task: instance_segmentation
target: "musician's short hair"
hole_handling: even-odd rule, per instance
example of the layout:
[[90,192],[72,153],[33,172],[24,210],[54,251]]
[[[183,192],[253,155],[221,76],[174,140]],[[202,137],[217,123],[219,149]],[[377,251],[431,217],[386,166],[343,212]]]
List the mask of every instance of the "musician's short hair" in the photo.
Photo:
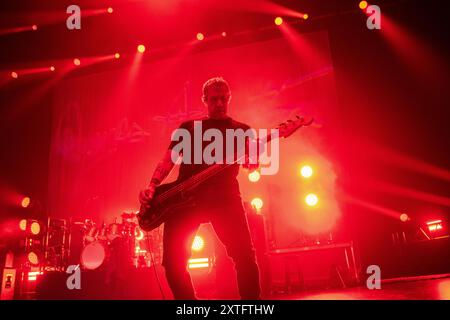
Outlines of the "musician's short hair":
[[208,80],[204,83],[202,93],[203,91],[203,99],[205,99],[207,95],[209,87],[218,87],[222,86],[226,87],[230,92],[230,88],[228,82],[222,77],[215,77]]

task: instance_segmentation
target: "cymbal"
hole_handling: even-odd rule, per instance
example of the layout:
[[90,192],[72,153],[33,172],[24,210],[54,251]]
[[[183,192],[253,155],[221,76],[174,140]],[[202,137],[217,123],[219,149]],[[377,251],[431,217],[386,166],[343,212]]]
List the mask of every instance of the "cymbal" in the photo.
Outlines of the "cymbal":
[[134,218],[138,215],[137,214],[133,212],[131,213],[127,212],[123,212],[121,215],[122,218],[129,219]]

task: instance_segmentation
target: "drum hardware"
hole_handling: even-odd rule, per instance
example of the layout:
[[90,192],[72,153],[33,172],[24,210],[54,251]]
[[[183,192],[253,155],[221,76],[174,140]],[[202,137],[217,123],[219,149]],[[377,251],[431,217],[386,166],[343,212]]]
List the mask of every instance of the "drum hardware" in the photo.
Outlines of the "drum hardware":
[[107,239],[110,241],[112,241],[116,239],[116,238],[123,237],[123,230],[122,226],[115,222],[116,223],[113,223],[108,226]]
[[44,242],[44,257],[45,265],[41,266],[45,269],[52,268],[58,270],[63,270],[65,265],[67,264],[67,258],[69,253],[70,233],[69,227],[67,221],[64,219],[47,218],[47,227]]
[[[139,227],[136,213],[125,212],[112,223],[108,224],[104,222],[100,224],[96,223],[90,218],[83,221],[61,220],[54,219],[49,225],[46,242],[48,263],[50,267],[57,267],[63,271],[69,265],[80,265],[84,270],[94,270],[103,267],[115,270],[118,264],[120,269],[126,265],[137,268],[150,267],[161,262],[162,252],[162,236],[159,229],[149,232],[145,232]],[[153,258],[153,249],[156,250]]]
[[107,229],[105,222],[104,224],[103,222],[102,227],[99,231],[98,236],[97,234],[97,239],[101,241],[104,241],[108,240],[108,227]]
[[96,241],[99,231],[95,225],[92,225],[88,230],[85,236],[85,241],[88,242],[92,242]]

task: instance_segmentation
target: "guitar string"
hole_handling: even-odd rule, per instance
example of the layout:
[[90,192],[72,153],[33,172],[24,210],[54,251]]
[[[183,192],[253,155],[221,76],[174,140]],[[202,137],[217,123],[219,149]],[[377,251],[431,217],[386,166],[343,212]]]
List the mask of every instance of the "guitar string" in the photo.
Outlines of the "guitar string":
[[[246,155],[245,154],[231,163],[227,163],[226,165],[220,164],[215,164],[212,166],[191,177],[191,178],[183,182],[171,189],[170,189],[163,193],[158,197],[161,202],[166,200],[172,196],[172,194],[177,193],[185,188],[187,189],[190,187],[184,187],[187,185],[192,184],[192,187],[194,187],[202,182],[211,176],[216,174],[243,159]],[[264,141],[264,143],[268,143],[272,138],[273,134],[269,134],[271,135],[267,136],[267,141]]]
[[[209,178],[208,173],[211,176],[216,174],[225,169],[229,167],[245,157],[244,155],[230,164],[223,165],[219,164],[215,164],[212,166],[195,175],[189,179],[181,183],[173,188],[168,190],[163,193],[158,197],[159,202],[165,201],[172,196],[172,194],[178,193],[180,191],[185,188],[185,185],[189,185],[189,183],[192,183],[192,187],[196,186],[197,184],[202,183],[205,179]],[[268,143],[272,139],[273,135],[271,134],[267,136],[267,140],[263,143]],[[300,128],[304,124],[300,124],[296,129]],[[279,138],[284,136],[283,135],[279,135]],[[281,126],[277,127],[278,130]]]

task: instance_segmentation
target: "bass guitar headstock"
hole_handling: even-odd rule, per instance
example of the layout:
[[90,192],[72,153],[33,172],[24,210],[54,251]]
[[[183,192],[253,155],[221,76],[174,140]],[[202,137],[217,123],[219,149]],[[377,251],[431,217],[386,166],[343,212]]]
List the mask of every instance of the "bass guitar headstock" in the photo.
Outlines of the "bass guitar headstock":
[[308,126],[312,124],[314,120],[313,117],[299,116],[295,116],[297,117],[293,120],[290,119],[285,122],[281,123],[277,128],[279,129],[279,136],[282,137],[286,138],[293,134],[296,131],[301,127]]

